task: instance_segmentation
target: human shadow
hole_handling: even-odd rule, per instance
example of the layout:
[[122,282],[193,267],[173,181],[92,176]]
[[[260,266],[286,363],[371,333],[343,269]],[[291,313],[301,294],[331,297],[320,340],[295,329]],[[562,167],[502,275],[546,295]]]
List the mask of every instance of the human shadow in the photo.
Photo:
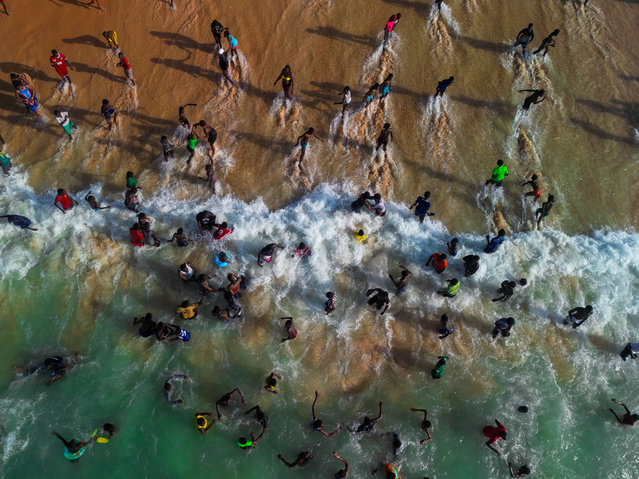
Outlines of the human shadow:
[[432,2],[407,0],[382,0],[386,3],[399,6],[398,7],[414,9],[418,14],[427,15],[431,7]]
[[459,96],[450,96],[451,99],[460,103],[470,106],[474,108],[486,108],[492,110],[501,115],[509,115],[512,110],[512,106],[508,103],[503,101],[497,100],[485,100],[477,99],[466,96],[461,95]]
[[23,72],[28,74],[35,80],[46,81],[56,83],[60,80],[48,76],[44,71],[23,64],[12,62],[0,62],[0,71],[8,74],[11,73],[21,73]]
[[503,53],[508,51],[512,48],[510,44],[493,42],[488,41],[469,37],[462,36],[458,38],[464,42],[477,49],[480,49],[497,53]]
[[71,44],[78,44],[94,46],[100,48],[105,48],[105,44],[95,37],[90,35],[84,35],[73,38],[62,39],[63,42]]
[[273,91],[266,91],[259,88],[247,82],[236,82],[237,86],[250,95],[262,99],[264,103],[269,104],[272,100],[274,95]]
[[163,65],[181,72],[185,72],[189,74],[194,77],[200,76],[207,78],[212,78],[215,72],[211,70],[207,70],[198,66],[188,64],[184,60],[168,59],[155,58],[151,58],[151,62]]
[[610,101],[617,105],[617,106],[589,99],[579,98],[578,97],[577,102],[586,106],[594,111],[601,113],[609,113],[623,118],[632,123],[636,123],[639,122],[639,118],[638,103],[626,102],[614,99]]
[[[635,81],[639,81],[639,76],[637,76],[627,75],[621,74],[617,76],[622,80]],[[638,0],[638,4],[639,2],[639,0]]]
[[271,136],[267,136],[247,131],[239,131],[235,130],[231,133],[240,141],[246,141],[256,145],[263,149],[268,149],[276,151],[283,154],[288,154],[293,148],[294,143],[290,141],[279,140]]
[[[56,0],[65,3],[66,3],[73,6],[81,6],[85,8],[90,9],[90,7],[86,4],[88,3],[81,2],[77,0]],[[53,3],[57,5],[55,1],[51,0],[49,0]]]
[[92,67],[87,64],[79,62],[73,62],[72,65],[73,69],[79,72],[83,73],[96,74],[105,78],[111,81],[122,81],[126,80],[124,76],[117,76],[109,72],[98,67]]
[[633,139],[628,137],[624,137],[610,133],[598,127],[587,121],[571,117],[570,120],[573,124],[580,127],[589,133],[602,139],[609,140],[636,146],[637,142]]
[[215,52],[213,43],[207,44],[198,42],[191,38],[181,34],[171,32],[153,31],[149,31],[150,34],[163,40],[168,45],[174,45],[181,49],[187,51],[190,49],[199,50],[206,53],[213,53]]
[[307,28],[306,32],[315,34],[336,40],[343,40],[366,45],[373,47],[375,46],[375,39],[369,36],[356,35],[339,30],[331,26],[320,26],[315,29]]

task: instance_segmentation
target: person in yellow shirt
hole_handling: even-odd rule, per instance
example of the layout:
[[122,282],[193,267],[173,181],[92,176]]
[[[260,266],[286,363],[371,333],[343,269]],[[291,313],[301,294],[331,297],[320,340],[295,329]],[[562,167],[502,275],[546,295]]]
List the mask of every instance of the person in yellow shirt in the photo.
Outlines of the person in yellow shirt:
[[110,48],[119,48],[119,46],[117,42],[117,33],[114,31],[105,31],[101,34],[105,37],[107,43],[107,47]]
[[201,305],[201,302],[189,304],[188,300],[184,300],[178,308],[176,308],[176,312],[183,320],[187,320],[196,319],[198,315],[197,307]]
[[353,233],[353,234],[355,238],[356,242],[363,243],[365,243],[367,240],[367,236],[361,228],[359,231]]

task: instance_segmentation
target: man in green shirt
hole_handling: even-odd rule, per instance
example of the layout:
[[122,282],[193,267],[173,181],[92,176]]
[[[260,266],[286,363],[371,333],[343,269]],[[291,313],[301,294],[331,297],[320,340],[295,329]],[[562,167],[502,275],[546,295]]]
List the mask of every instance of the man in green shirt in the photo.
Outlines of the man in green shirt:
[[492,174],[492,178],[486,181],[485,185],[487,186],[491,184],[495,185],[497,187],[502,187],[503,180],[509,173],[507,168],[502,160],[498,160],[497,167],[493,169]]

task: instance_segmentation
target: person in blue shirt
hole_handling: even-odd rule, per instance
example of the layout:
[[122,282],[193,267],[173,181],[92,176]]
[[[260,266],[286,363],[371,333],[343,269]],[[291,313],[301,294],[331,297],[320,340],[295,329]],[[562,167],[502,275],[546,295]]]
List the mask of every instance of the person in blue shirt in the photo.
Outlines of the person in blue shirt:
[[445,79],[441,81],[439,81],[436,90],[435,97],[439,96],[443,96],[443,95],[448,87],[453,84],[454,80],[454,79],[453,75],[447,79]]
[[487,244],[484,250],[484,252],[488,253],[492,253],[496,252],[500,245],[504,242],[505,238],[505,229],[500,229],[497,236],[490,239],[490,235],[486,235],[486,240]]
[[31,220],[23,216],[17,215],[4,215],[0,217],[1,218],[8,218],[8,222],[20,227],[23,229],[28,229],[34,231],[38,230],[30,227]]
[[492,337],[495,338],[501,333],[502,336],[506,337],[510,335],[510,331],[512,327],[516,322],[514,318],[509,317],[507,318],[501,318],[495,322],[495,326],[492,332]]
[[431,194],[430,191],[426,191],[423,195],[418,197],[415,201],[408,209],[415,207],[415,215],[419,217],[420,222],[424,223],[423,222],[426,215],[433,216],[436,214],[429,212],[431,204],[428,200]]

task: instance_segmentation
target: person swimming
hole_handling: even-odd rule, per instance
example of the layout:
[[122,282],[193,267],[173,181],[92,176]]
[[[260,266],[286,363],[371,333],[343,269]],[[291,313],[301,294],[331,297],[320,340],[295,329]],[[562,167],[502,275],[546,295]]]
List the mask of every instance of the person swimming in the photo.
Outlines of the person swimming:
[[281,376],[273,372],[272,371],[268,377],[267,377],[265,381],[266,383],[264,389],[274,394],[278,394],[280,392],[276,389],[277,385],[277,380],[282,380]]
[[345,465],[345,467],[334,474],[334,479],[345,479],[348,477],[349,471],[349,463],[338,455],[337,452],[333,451],[333,456],[340,461]]
[[332,313],[336,308],[336,302],[337,296],[335,292],[330,292],[330,291],[326,293],[326,295],[327,300],[325,302],[325,314],[328,315]]
[[368,304],[370,305],[374,305],[377,310],[381,310],[380,315],[383,315],[389,306],[390,302],[389,293],[381,288],[376,288],[372,289],[368,289],[366,293],[366,297],[369,297]]
[[65,440],[64,438],[55,431],[51,432],[55,436],[64,444],[65,448],[63,454],[65,458],[71,461],[77,461],[83,456],[86,451],[87,442],[81,441],[75,439],[71,439],[70,441]]
[[194,415],[195,423],[197,429],[200,434],[206,434],[214,424],[216,421],[212,413],[208,412],[199,412]]
[[424,443],[432,440],[432,437],[430,433],[430,428],[432,427],[432,423],[428,419],[428,411],[425,409],[411,408],[410,411],[413,412],[423,412],[424,414],[423,418],[420,424],[423,431],[427,434],[427,438],[420,440],[420,445],[423,445]]
[[270,263],[275,253],[276,248],[283,249],[283,247],[275,243],[270,243],[264,247],[258,252],[257,261],[258,265],[262,267],[266,263]]
[[449,359],[447,356],[438,356],[438,361],[435,366],[431,373],[431,376],[435,379],[439,379],[443,376],[445,368],[446,365]]
[[609,407],[609,411],[614,415],[618,422],[622,425],[634,426],[637,421],[639,421],[639,414],[633,414],[625,404],[613,398],[612,401],[616,404],[620,405],[626,410],[624,415],[621,419],[615,411],[610,408]]
[[143,317],[139,318],[135,317],[133,319],[133,326],[142,323],[138,331],[140,336],[146,338],[155,335],[157,325],[155,321],[152,320],[152,313],[148,313]]
[[323,429],[323,424],[322,420],[317,417],[315,410],[315,406],[319,396],[319,392],[315,391],[315,397],[312,406],[312,410],[313,420],[311,424],[313,431],[319,432],[326,437],[331,437],[338,433],[340,429],[339,427],[334,431],[330,433],[326,433]]
[[464,276],[467,277],[471,276],[476,273],[479,268],[479,256],[475,255],[468,255],[461,259],[464,261],[464,267],[465,271]]
[[215,405],[218,419],[219,421],[222,417],[219,408],[221,406],[228,407],[232,398],[233,394],[239,394],[242,404],[246,404],[245,398],[240,388],[236,388],[228,393],[224,394],[221,398],[217,400]]
[[492,450],[500,457],[502,453],[493,446],[500,438],[506,440],[507,436],[507,432],[505,427],[497,420],[495,420],[497,427],[488,425],[483,427],[482,431],[483,435],[488,438],[485,445]]
[[362,432],[368,432],[372,431],[377,421],[381,419],[383,415],[383,402],[380,401],[378,405],[379,405],[379,412],[378,417],[372,419],[367,416],[364,417],[362,424],[359,425],[355,432],[359,433]]
[[451,335],[455,332],[455,328],[454,324],[448,325],[449,318],[447,314],[442,314],[440,320],[440,327],[438,330],[438,336],[440,340],[445,338]]
[[292,468],[296,466],[302,467],[308,464],[313,458],[311,450],[307,450],[299,453],[297,457],[293,463],[289,462],[280,454],[277,455],[278,459],[280,459],[287,467]]

